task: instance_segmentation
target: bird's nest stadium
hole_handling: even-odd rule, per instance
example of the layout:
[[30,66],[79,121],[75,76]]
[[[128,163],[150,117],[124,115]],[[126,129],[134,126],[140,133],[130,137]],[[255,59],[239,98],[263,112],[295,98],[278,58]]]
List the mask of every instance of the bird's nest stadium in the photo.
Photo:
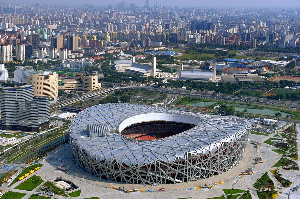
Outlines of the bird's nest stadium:
[[158,184],[186,182],[208,177],[222,173],[230,169],[234,166],[241,160],[251,126],[250,122],[244,119],[232,116],[221,117],[221,116],[197,114],[193,113],[173,110],[169,110],[152,106],[117,103],[115,104],[104,104],[91,107],[79,113],[73,121],[70,130],[70,142],[76,162],[84,170],[103,179],[114,181],[127,183]]

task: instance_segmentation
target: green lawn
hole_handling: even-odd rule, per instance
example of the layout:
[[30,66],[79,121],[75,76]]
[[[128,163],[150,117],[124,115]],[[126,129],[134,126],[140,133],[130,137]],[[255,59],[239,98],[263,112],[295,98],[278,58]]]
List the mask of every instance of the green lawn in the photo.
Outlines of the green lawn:
[[256,131],[252,131],[249,133],[253,134],[258,135],[268,136],[268,134],[262,133],[260,133]]
[[66,196],[64,197],[68,197],[68,195],[65,195],[65,192],[64,190],[60,189],[53,184],[52,182],[48,181],[46,182],[42,185],[41,190],[46,191],[50,191],[54,193],[55,194],[60,195],[64,195]]
[[203,102],[215,102],[211,100],[208,100],[200,98],[195,97],[191,97],[181,96],[183,97],[178,97],[174,102],[174,104],[181,105],[187,105],[192,103]]
[[81,190],[76,190],[78,191],[75,191],[71,193],[69,193],[69,196],[74,197],[79,197],[81,193]]
[[1,199],[20,199],[26,195],[25,193],[21,193],[9,191],[7,192],[3,195],[2,195]]
[[206,198],[209,199],[225,199],[225,197],[224,196],[220,196],[220,197]]
[[241,199],[252,199],[251,195],[249,191],[249,190],[245,192],[240,198]]
[[298,168],[298,167],[297,163],[292,160],[291,160],[287,158],[282,157],[273,167],[287,166],[291,165],[292,167],[292,169],[297,170]]
[[268,172],[264,173],[264,175],[254,183],[254,187],[259,190],[272,189],[276,188],[275,187],[273,182],[269,177],[267,173]]
[[28,198],[31,199],[51,199],[51,197],[41,196],[37,194],[33,194]]
[[286,154],[286,152],[279,149],[275,149],[271,150],[279,154]]
[[36,164],[32,165],[23,170],[13,181],[10,185],[10,186],[17,182],[21,176],[24,176],[25,174],[38,167],[42,167],[44,165],[40,164]]
[[279,140],[275,138],[270,138],[263,143],[265,143],[270,145],[274,145],[272,141],[270,140]]
[[257,194],[259,198],[260,199],[271,199],[274,197],[271,197],[277,193],[278,192],[274,191],[260,191],[262,192],[258,191],[257,190]]
[[16,187],[16,189],[31,191],[34,189],[44,181],[41,178],[41,177],[34,175]]
[[101,199],[97,197],[92,197],[90,198],[83,198],[86,199]]
[[226,195],[233,194],[243,193],[244,191],[245,190],[237,189],[223,189],[223,190]]
[[241,196],[239,195],[241,194],[238,194],[234,195],[227,195],[227,198],[230,199],[236,199]]

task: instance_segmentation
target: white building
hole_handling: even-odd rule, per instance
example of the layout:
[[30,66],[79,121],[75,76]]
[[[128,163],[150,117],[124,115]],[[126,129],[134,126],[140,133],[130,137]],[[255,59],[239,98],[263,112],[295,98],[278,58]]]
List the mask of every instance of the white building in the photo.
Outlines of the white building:
[[6,82],[8,79],[8,72],[5,68],[4,64],[0,64],[0,82]]
[[4,44],[0,45],[0,62],[6,62],[13,61],[12,54],[12,45],[8,44]]
[[155,77],[156,75],[156,57],[153,57],[153,61],[152,66],[153,64],[152,73],[152,75],[151,73],[152,77]]
[[54,48],[50,50],[49,57],[51,59],[57,59],[57,50],[58,49]]
[[153,74],[157,75],[157,72],[160,72],[160,70],[156,69],[156,59],[154,59],[152,64],[142,64],[134,62],[131,60],[118,60],[114,61],[114,65],[116,70],[119,72],[124,72],[129,74],[133,74],[146,77],[153,76]]
[[272,119],[268,119],[264,118],[262,122],[264,125],[270,126],[274,125],[278,123],[278,120]]
[[21,43],[19,43],[16,47],[16,59],[20,61],[24,61],[25,59],[25,44]]
[[84,58],[80,60],[68,60],[62,61],[61,66],[61,67],[75,69],[80,69],[92,66],[94,61],[94,59]]
[[62,60],[67,60],[67,56],[68,54],[67,49],[60,49],[59,54],[59,59]]
[[16,66],[16,70],[14,72],[14,81],[20,83],[27,83],[27,76],[33,74],[34,72],[34,70],[32,68],[24,66]]
[[41,59],[45,58],[47,55],[47,53],[46,48],[42,47],[40,48],[39,49],[38,54],[38,58]]
[[190,80],[194,80],[211,81],[213,77],[213,75],[214,73],[210,71],[203,71],[198,69],[194,69],[192,70],[180,70],[179,77],[181,79]]

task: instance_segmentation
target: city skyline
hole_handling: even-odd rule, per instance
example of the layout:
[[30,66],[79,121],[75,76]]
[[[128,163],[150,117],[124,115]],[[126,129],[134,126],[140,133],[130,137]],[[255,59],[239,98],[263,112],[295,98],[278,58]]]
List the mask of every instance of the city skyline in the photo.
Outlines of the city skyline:
[[[300,6],[300,2],[296,0],[285,0],[287,1],[279,0],[255,0],[247,2],[243,1],[233,0],[226,0],[222,1],[218,0],[209,0],[211,1],[206,0],[198,1],[188,0],[184,1],[174,0],[172,1],[168,0],[164,1],[160,0],[154,1],[156,0],[149,0],[149,6],[152,7],[157,4],[158,5],[166,6],[171,7],[175,6],[184,7],[192,7],[199,8],[203,7],[204,8],[215,7],[219,8],[221,7],[230,8],[228,7],[237,8],[260,8],[264,7],[279,8],[296,8]],[[45,0],[25,0],[21,1],[17,0],[3,0],[1,4],[25,4],[30,5],[38,3],[42,5],[55,5],[68,6],[72,5],[73,6],[92,5],[99,6],[116,5],[123,2],[128,6],[133,3],[138,6],[146,6],[146,0],[142,1],[131,0],[129,1],[118,0],[102,1],[101,2],[94,0],[87,0],[83,2],[81,1],[66,0],[64,1],[54,0],[50,2]]]
[[300,3],[295,0],[256,0],[250,1],[226,0],[174,1],[150,0],[73,1],[17,0],[1,0],[0,7],[0,170],[1,199],[30,198],[123,198],[127,196],[143,198],[223,198],[300,198],[300,177],[294,174],[300,169],[300,108]]

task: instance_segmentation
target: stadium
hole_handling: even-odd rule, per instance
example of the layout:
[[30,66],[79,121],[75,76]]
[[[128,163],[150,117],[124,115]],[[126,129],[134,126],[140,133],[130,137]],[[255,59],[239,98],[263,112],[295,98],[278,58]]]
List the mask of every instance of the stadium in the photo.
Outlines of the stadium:
[[206,115],[160,108],[152,106],[129,104],[115,103],[117,104],[104,104],[91,107],[79,113],[73,121],[70,128],[70,142],[76,163],[84,170],[100,178],[118,182],[148,184],[157,184],[176,183],[193,181],[202,178],[208,178],[214,175],[220,174],[230,169],[237,164],[241,160],[251,126],[250,122],[244,119],[232,116],[225,117],[213,115]]

